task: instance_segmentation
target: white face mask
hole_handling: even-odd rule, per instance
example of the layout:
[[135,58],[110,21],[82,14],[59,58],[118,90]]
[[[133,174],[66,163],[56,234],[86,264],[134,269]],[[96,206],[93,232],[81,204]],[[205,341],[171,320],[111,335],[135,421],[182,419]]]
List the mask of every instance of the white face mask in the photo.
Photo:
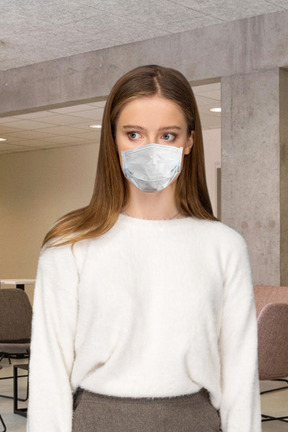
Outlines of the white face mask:
[[153,192],[160,191],[168,186],[180,171],[183,151],[183,147],[179,148],[162,144],[157,144],[154,143],[142,146],[130,150],[121,151],[124,176],[139,189],[145,192]]

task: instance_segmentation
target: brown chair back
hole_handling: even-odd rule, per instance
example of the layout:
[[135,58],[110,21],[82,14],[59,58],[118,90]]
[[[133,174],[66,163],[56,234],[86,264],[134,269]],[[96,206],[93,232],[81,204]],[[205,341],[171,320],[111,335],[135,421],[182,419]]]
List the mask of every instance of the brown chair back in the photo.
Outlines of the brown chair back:
[[31,338],[32,307],[26,293],[22,290],[15,288],[13,289],[0,289],[0,342],[6,342],[10,343],[15,342],[29,342]]

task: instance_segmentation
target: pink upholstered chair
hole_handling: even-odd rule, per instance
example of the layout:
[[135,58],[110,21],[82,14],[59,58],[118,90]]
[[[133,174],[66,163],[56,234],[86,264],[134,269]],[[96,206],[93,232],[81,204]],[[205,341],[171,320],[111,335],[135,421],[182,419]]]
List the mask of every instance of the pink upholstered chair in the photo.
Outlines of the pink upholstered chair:
[[254,288],[256,306],[257,318],[261,311],[266,304],[273,303],[288,303],[288,287],[282,286],[273,286],[255,285]]
[[[258,346],[259,368],[259,376],[260,380],[274,380],[284,382],[286,385],[280,388],[261,392],[261,394],[279,390],[288,389],[288,321],[288,287],[256,286],[254,287],[258,324]],[[279,417],[275,417],[262,414],[262,421],[280,420],[288,423],[288,416]]]

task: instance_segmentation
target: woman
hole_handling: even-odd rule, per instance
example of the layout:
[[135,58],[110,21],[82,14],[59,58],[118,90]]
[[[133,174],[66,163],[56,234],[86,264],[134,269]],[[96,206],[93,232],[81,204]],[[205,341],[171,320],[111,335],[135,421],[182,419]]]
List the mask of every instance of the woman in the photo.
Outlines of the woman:
[[195,100],[189,82],[176,70],[153,65],[140,67],[124,75],[114,86],[105,107],[95,188],[90,204],[63,217],[47,234],[39,261],[35,294],[30,373],[29,432],[149,432],[215,432],[260,432],[259,390],[258,386],[256,322],[251,277],[246,245],[242,237],[230,228],[217,221],[213,215],[206,185],[200,120]]

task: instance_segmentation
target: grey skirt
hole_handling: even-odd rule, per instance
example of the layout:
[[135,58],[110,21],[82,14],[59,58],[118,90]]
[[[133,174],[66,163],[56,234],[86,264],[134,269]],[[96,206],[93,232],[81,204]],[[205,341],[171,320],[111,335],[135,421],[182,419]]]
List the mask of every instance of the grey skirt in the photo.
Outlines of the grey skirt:
[[78,389],[74,396],[73,425],[72,432],[217,432],[221,431],[219,412],[212,406],[207,390],[203,389],[196,393],[187,395],[171,397],[141,398],[137,398],[108,396],[89,392],[89,391]]

